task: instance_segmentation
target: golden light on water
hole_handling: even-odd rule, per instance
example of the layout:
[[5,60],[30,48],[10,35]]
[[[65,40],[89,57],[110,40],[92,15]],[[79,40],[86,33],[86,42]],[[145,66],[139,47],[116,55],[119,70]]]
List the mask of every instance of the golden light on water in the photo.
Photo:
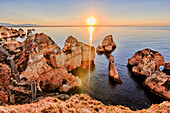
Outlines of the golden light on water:
[[88,29],[89,29],[90,35],[89,40],[90,38],[89,42],[90,46],[89,50],[90,48],[89,53],[89,70],[88,83],[88,93],[90,90],[90,79],[91,75],[90,77],[91,63],[91,51],[92,41],[92,37],[94,29],[94,28],[95,27],[91,26],[95,24],[95,19],[92,17],[91,16],[88,20],[88,24],[91,25]]

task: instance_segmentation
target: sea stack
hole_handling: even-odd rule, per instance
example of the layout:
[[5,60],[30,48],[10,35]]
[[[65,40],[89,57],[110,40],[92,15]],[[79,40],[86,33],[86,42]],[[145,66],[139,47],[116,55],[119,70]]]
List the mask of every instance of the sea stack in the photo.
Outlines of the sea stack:
[[119,76],[117,71],[116,66],[114,63],[114,56],[110,54],[109,65],[109,70],[110,68],[109,74],[111,78],[115,81],[119,83],[122,83],[122,81]]
[[102,46],[98,45],[96,49],[96,52],[99,54],[105,53],[109,53],[113,51],[114,51],[115,47],[116,49],[116,44],[114,43],[112,35],[108,35],[103,39],[102,44]]

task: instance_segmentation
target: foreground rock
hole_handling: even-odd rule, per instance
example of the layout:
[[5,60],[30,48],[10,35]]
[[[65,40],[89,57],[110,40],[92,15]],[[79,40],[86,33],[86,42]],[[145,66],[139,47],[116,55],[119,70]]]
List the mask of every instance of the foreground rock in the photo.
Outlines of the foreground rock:
[[109,113],[113,112],[114,113],[125,113],[130,112],[142,113],[146,112],[148,113],[150,112],[155,113],[159,112],[160,113],[168,113],[169,111],[170,106],[170,102],[166,101],[160,104],[156,104],[151,106],[150,108],[141,110],[133,111],[126,107],[119,105],[115,106],[109,105],[111,106],[106,106],[102,103],[100,101],[94,100],[92,98],[85,94],[81,94],[79,95],[75,95],[69,98],[68,100],[64,101],[60,100],[56,98],[48,97],[36,103],[26,104],[22,105],[4,106],[0,106],[0,112],[5,112],[20,113],[20,112],[24,113],[28,113],[32,112],[37,113],[43,112],[41,113],[52,112],[58,113],[62,112],[67,113],[71,112],[74,113]]
[[163,72],[157,71],[152,72],[154,73],[150,73],[152,74],[148,77],[147,78],[144,83],[144,84],[148,86],[151,90],[152,91],[160,96],[167,98],[165,99],[170,99],[170,76]]
[[170,99],[170,75],[169,75],[165,73],[160,71],[159,68],[160,66],[165,64],[164,58],[163,57],[159,52],[155,51],[152,50],[147,48],[140,51],[136,52],[132,58],[128,59],[128,65],[131,69],[132,67],[132,73],[135,75],[145,76],[146,78],[144,84],[150,88],[151,90],[152,91],[158,95],[163,97],[167,99]]
[[110,69],[109,73],[110,77],[115,81],[119,83],[122,83],[122,81],[119,77],[116,67],[116,65],[114,63],[114,56],[110,54],[109,65],[109,71]]
[[111,52],[116,48],[116,44],[114,43],[112,35],[109,35],[105,37],[102,42],[102,46],[98,45],[96,49],[96,51],[98,54],[103,53]]

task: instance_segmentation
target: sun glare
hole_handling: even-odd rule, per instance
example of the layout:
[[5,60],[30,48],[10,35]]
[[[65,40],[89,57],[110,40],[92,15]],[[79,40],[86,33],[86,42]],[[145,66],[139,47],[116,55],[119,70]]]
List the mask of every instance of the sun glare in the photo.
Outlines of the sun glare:
[[91,17],[89,18],[88,19],[88,24],[90,25],[94,25],[95,23],[95,18]]

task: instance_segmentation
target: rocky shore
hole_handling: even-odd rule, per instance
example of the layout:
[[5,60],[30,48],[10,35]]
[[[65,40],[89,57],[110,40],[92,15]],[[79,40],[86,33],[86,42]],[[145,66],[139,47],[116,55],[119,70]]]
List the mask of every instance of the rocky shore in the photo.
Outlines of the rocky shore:
[[[45,113],[50,112],[61,112],[86,113],[97,112],[102,113],[119,112],[117,113],[126,112],[156,112],[163,112],[168,113],[170,109],[170,102],[166,101],[162,103],[153,105],[150,108],[141,110],[133,111],[126,107],[122,106],[106,106],[102,103],[100,101],[94,100],[86,94],[74,95],[70,97],[66,95],[54,94],[53,96],[45,94],[47,96],[44,96],[43,92],[68,92],[70,89],[81,86],[81,81],[79,77],[74,75],[69,72],[81,66],[85,68],[90,65],[94,65],[95,52],[95,48],[91,46],[78,41],[75,37],[69,36],[66,40],[64,44],[64,48],[62,49],[47,35],[43,33],[38,33],[34,34],[32,29],[28,29],[27,33],[22,29],[17,30],[12,28],[10,29],[0,26],[0,41],[1,46],[7,53],[0,51],[0,106],[0,113],[9,113],[32,112],[37,113],[41,112]],[[166,63],[163,56],[158,52],[147,48],[142,50],[135,53],[133,57],[128,60],[128,66],[131,70],[133,74],[146,77],[144,84],[149,87],[152,91],[168,100],[170,99],[170,77],[169,73],[170,67],[170,62]],[[116,44],[114,43],[112,35],[108,35],[103,39],[102,46],[99,45],[96,49],[96,53],[110,53],[116,48]],[[114,56],[110,55],[109,66],[109,73],[111,78],[120,83],[123,83],[119,77],[116,67],[114,63]],[[36,103],[31,103],[31,86],[23,83],[32,83],[35,82],[37,86],[37,96]],[[24,42],[18,42],[16,37],[27,37]],[[21,79],[21,83],[17,83],[15,78],[14,73],[18,75]],[[160,72],[159,67],[163,65],[165,70]],[[18,104],[19,100],[21,105],[9,105],[12,104]],[[14,63],[11,63],[11,59],[13,59]],[[10,57],[6,55],[10,53]],[[17,67],[15,71],[14,65]],[[31,104],[24,104],[29,103]]]
[[164,67],[167,67],[167,63],[165,66],[165,61],[163,56],[158,52],[150,49],[148,48],[141,50],[135,53],[133,57],[129,59],[128,60],[128,68],[129,66],[131,70],[134,75],[142,76],[146,77],[145,82],[144,80],[144,85],[148,86],[151,90],[153,92],[160,96],[161,96],[169,100],[170,98],[170,75],[161,71],[160,71],[159,67],[162,65],[164,65]]
[[[22,28],[18,30],[13,29],[9,29],[2,26],[0,27],[1,35],[0,39],[3,41],[2,48],[10,54],[11,54],[14,60],[15,65],[16,63],[17,73],[18,73],[22,83],[36,82],[39,91],[54,91],[58,90],[61,92],[67,92],[71,89],[77,86],[81,86],[81,80],[76,76],[75,76],[68,72],[81,66],[85,67],[90,64],[94,63],[95,53],[95,48],[93,47],[78,41],[77,39],[72,36],[69,36],[65,43],[63,50],[56,44],[54,42],[50,37],[43,33],[39,33],[33,34],[29,29],[27,33],[28,38],[22,43],[17,41],[16,37],[26,35]],[[15,103],[15,92],[21,92],[26,94],[30,94],[30,86],[22,87],[17,85],[16,81],[11,72],[13,72],[12,68],[7,56],[1,50],[0,55],[0,74],[1,72],[0,80],[2,81],[0,85],[0,89],[2,97],[0,97],[0,100],[3,100],[3,102]],[[4,99],[3,97],[10,97]],[[90,61],[92,63],[86,63]],[[15,38],[14,36],[15,33]]]
[[89,96],[86,94],[79,94],[81,95],[75,94],[77,95],[72,96],[68,99],[64,101],[57,99],[59,98],[52,97],[48,97],[43,99],[38,102],[29,104],[19,105],[14,105],[0,106],[0,112],[3,113],[41,113],[39,112],[44,113],[134,113],[132,112],[137,113],[168,113],[170,110],[170,102],[166,101],[165,101],[162,103],[153,105],[147,109],[140,110],[134,111],[130,110],[128,107],[120,106],[122,105],[112,106],[113,105],[105,106],[102,102],[95,100],[94,100]]

